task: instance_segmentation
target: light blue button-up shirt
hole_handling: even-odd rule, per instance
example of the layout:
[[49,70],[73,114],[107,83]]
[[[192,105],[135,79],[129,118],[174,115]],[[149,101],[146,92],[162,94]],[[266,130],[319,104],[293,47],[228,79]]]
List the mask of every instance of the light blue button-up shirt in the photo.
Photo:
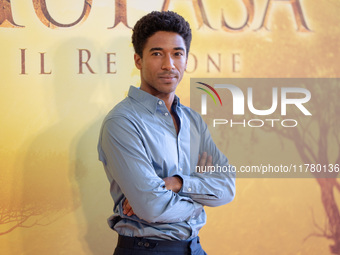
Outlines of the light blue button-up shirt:
[[[137,88],[131,86],[127,97],[110,111],[103,122],[98,145],[99,158],[103,163],[110,184],[110,192],[115,204],[114,213],[108,220],[111,227],[121,235],[143,237],[153,239],[180,240],[189,240],[197,236],[199,230],[206,222],[206,214],[203,207],[223,205],[233,200],[235,193],[235,178],[232,172],[196,173],[196,166],[199,154],[206,152],[213,157],[213,165],[228,166],[228,160],[217,148],[211,138],[207,126],[198,114],[187,107],[180,104],[178,96],[173,102],[172,109],[179,119],[179,133],[177,134],[172,118],[163,101]],[[177,193],[166,189],[162,178],[175,175],[180,176],[183,181],[182,189]],[[127,198],[135,214],[131,216],[123,215],[123,201]]]

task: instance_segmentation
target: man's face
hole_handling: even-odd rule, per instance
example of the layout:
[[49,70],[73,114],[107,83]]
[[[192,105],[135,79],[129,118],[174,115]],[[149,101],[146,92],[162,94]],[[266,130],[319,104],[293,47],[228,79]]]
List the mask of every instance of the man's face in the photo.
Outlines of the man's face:
[[186,48],[184,40],[179,34],[172,32],[158,31],[148,39],[143,50],[143,55],[142,59],[138,54],[135,54],[135,65],[141,72],[141,89],[155,96],[174,93],[177,86],[182,78],[187,65]]

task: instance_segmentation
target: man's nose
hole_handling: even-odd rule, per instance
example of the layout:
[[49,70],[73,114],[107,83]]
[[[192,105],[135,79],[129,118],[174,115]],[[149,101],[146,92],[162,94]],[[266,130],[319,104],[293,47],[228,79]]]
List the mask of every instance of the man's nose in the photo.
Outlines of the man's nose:
[[174,66],[174,62],[171,56],[169,55],[165,55],[163,59],[162,68],[164,70],[171,70],[175,68]]

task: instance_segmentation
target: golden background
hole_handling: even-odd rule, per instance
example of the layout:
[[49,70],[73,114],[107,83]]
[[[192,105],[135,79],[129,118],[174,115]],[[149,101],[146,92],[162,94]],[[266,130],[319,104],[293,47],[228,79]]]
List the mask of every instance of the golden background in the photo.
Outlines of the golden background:
[[[163,1],[154,0],[114,1],[88,1],[90,11],[82,22],[70,27],[48,27],[49,23],[38,18],[40,1],[3,0],[0,5],[7,7],[10,3],[14,22],[22,27],[10,28],[1,11],[0,86],[0,245],[2,254],[112,254],[118,236],[106,225],[106,218],[111,215],[113,203],[109,193],[109,185],[102,166],[97,159],[96,147],[100,125],[107,112],[116,104],[124,98],[130,85],[138,86],[139,74],[133,64],[133,49],[131,43],[131,30],[122,23],[115,26],[118,17],[125,17],[130,28],[143,15],[153,10],[162,10]],[[193,31],[193,39],[187,72],[177,91],[184,104],[190,105],[190,77],[208,78],[217,77],[248,78],[252,77],[273,78],[324,78],[339,77],[340,71],[340,3],[336,0],[319,1],[299,0],[307,24],[311,31],[298,31],[290,1],[272,1],[272,6],[267,16],[267,28],[258,29],[263,21],[267,0],[254,0],[254,13],[252,22],[240,32],[225,31],[221,24],[223,10],[225,20],[231,27],[241,27],[247,17],[246,6],[253,1],[191,0],[164,1],[169,4],[168,8],[184,16],[191,24]],[[321,198],[320,187],[315,179],[237,179],[237,198],[230,204],[216,208],[207,208],[208,222],[200,233],[203,247],[208,254],[309,254],[331,254],[329,246],[335,241],[326,237],[330,227]],[[246,162],[250,164],[257,154],[263,157],[285,157],[288,163],[303,163],[290,139],[278,139],[275,133],[260,133],[262,141],[253,152],[239,133],[230,140],[215,142],[222,147],[228,142],[228,157],[231,163]],[[66,24],[74,22],[82,15],[84,0],[46,0],[46,6],[54,20]],[[89,64],[94,74],[83,64],[83,74],[79,69],[79,53],[82,52],[84,62],[88,56],[84,50],[91,53]],[[107,53],[111,53],[110,71],[114,74],[107,74]],[[329,150],[339,154],[339,144],[333,143]],[[125,2],[127,12],[114,12]],[[203,7],[206,16],[197,17],[200,12],[199,6]],[[22,56],[23,50],[25,54],[25,69],[23,73]],[[44,56],[44,74],[41,74],[41,60]],[[340,202],[339,194],[335,191],[335,201]],[[233,64],[234,56],[238,60]],[[250,138],[248,145],[254,142]],[[206,24],[207,19],[211,27]]]

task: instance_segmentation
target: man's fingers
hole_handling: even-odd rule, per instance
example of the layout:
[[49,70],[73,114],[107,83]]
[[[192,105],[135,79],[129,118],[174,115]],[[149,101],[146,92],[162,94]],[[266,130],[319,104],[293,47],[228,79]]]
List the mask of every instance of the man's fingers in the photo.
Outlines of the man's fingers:
[[200,155],[198,164],[201,168],[202,171],[202,168],[206,165],[207,157],[207,152],[203,152],[201,156]]
[[126,200],[123,202],[123,209],[126,210],[130,210],[131,208],[130,203],[129,205],[128,199],[124,199]]
[[207,165],[208,166],[212,166],[212,157],[210,154],[207,158],[206,166]]
[[126,213],[127,216],[131,216],[135,214],[132,208]]
[[124,199],[126,200],[123,202],[123,214],[127,214],[125,215],[130,216],[134,214],[134,212],[131,206],[128,201],[128,199]]
[[123,209],[126,205],[127,203],[128,205],[128,199],[125,199],[123,203]]
[[124,215],[130,216],[135,215],[135,214],[130,204],[129,203],[128,199],[125,199],[123,203],[123,214],[126,214]]
[[207,152],[203,152],[202,155],[199,155],[198,160],[197,166],[199,166],[199,170],[198,172],[202,173],[207,172],[210,170],[206,167],[208,166],[212,166],[212,156],[210,155],[208,156]]

